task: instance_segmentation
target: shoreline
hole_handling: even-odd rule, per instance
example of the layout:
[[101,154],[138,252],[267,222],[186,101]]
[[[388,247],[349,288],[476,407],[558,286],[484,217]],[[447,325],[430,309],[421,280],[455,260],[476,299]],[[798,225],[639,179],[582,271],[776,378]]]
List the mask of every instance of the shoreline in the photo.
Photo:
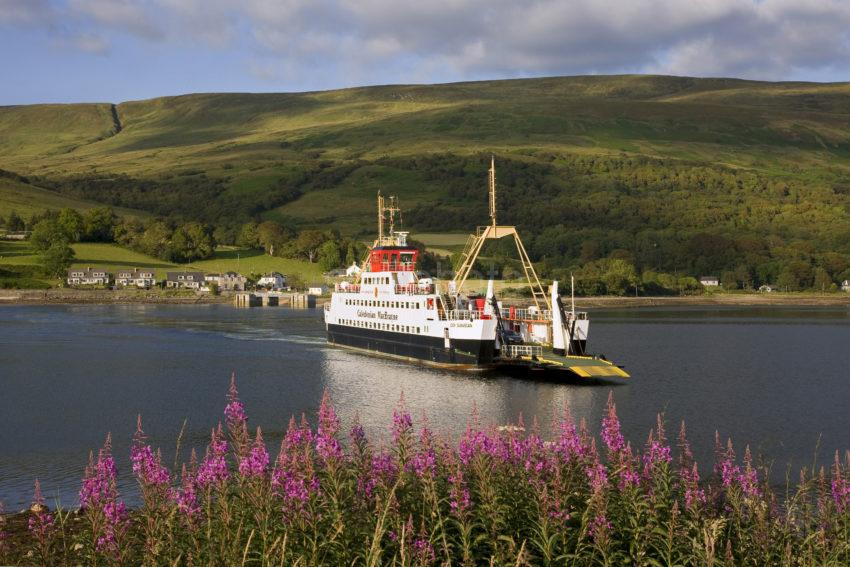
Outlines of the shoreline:
[[[689,296],[660,296],[624,297],[618,296],[576,297],[577,309],[598,308],[640,308],[647,307],[716,306],[787,306],[792,307],[817,306],[850,307],[850,293],[818,294],[776,292],[769,294],[758,293],[738,294],[709,294]],[[227,304],[233,302],[233,296],[229,294],[220,295],[176,293],[167,293],[159,291],[129,290],[85,290],[73,289],[17,290],[0,290],[0,305],[41,305],[80,304],[105,305],[112,304],[163,304],[196,305]],[[317,306],[327,302],[329,298],[321,297],[317,299]],[[523,302],[528,298],[510,298]],[[570,298],[564,298],[565,307]]]

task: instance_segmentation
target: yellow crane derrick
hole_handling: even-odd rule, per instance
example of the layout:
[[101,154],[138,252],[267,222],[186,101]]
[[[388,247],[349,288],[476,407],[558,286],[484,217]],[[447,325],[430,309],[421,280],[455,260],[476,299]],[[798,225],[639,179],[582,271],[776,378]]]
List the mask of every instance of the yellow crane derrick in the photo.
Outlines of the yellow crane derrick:
[[455,292],[459,293],[467,279],[485,243],[489,240],[496,240],[513,236],[520,261],[535,304],[538,310],[544,309],[551,310],[550,300],[543,288],[536,272],[530,260],[517,230],[515,226],[501,226],[497,224],[495,161],[491,156],[491,165],[488,173],[489,189],[489,211],[491,223],[486,226],[477,228],[476,233],[470,236],[463,252],[453,280]]

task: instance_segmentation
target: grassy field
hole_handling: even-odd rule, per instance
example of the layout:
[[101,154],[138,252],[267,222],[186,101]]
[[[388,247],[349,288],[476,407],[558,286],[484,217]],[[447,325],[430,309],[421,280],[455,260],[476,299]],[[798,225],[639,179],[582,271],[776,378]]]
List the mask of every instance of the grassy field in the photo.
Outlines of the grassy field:
[[[257,273],[261,274],[273,271],[300,278],[306,283],[322,280],[322,272],[318,265],[303,261],[283,258],[271,257],[258,250],[227,248],[220,248],[212,259],[200,261],[190,264],[173,264],[111,244],[89,243],[79,243],[72,245],[77,257],[72,267],[103,267],[113,272],[121,268],[146,268],[155,270],[158,278],[164,278],[167,271],[184,270],[198,270],[206,272],[235,271],[245,274]],[[0,265],[37,265],[39,259],[27,242],[5,242],[0,247]]]
[[[375,192],[399,195],[405,208],[453,197],[451,189],[419,173],[385,162],[389,158],[411,158],[445,152],[469,156],[491,152],[535,163],[545,154],[602,155],[627,154],[719,165],[804,178],[823,174],[847,176],[850,169],[850,84],[784,83],[654,76],[602,76],[553,78],[414,86],[398,85],[295,94],[198,94],[116,104],[122,130],[116,136],[109,104],[17,106],[0,109],[0,168],[53,179],[121,174],[140,179],[158,179],[167,185],[171,176],[196,171],[225,181],[227,189],[220,198],[258,199],[290,172],[324,163],[362,163],[353,173],[320,190],[307,190],[295,201],[265,210],[263,217],[293,221],[300,226],[334,226],[350,234],[372,229]],[[486,203],[486,181],[482,179],[482,201]]]
[[[70,208],[83,211],[102,205],[102,204],[86,200],[73,198],[30,184],[7,178],[0,177],[0,216],[7,216],[13,210],[25,219],[34,214],[48,209],[59,210],[66,208]],[[114,210],[122,216],[147,217],[147,213],[118,207]]]

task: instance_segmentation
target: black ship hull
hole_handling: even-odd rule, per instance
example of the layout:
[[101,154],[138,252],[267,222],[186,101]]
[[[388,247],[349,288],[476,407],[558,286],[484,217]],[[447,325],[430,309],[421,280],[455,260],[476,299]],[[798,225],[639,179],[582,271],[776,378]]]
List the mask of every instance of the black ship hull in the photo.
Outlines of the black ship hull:
[[447,347],[443,338],[352,327],[340,325],[330,324],[327,326],[328,342],[331,344],[408,361],[444,367],[473,368],[486,368],[494,362],[495,354],[495,341],[452,339]]

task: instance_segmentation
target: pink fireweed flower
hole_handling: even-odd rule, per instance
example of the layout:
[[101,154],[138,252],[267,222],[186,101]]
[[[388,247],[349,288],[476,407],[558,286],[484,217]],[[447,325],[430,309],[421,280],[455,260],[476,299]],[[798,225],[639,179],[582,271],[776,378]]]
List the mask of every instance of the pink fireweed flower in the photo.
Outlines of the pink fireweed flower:
[[255,439],[250,450],[247,455],[241,458],[239,462],[238,468],[241,475],[246,478],[254,478],[264,476],[267,470],[270,460],[269,455],[262,437],[261,428],[257,427]]
[[414,564],[419,565],[432,565],[436,560],[436,554],[433,546],[428,538],[424,536],[420,536],[415,539],[413,543],[413,556]]
[[416,476],[420,478],[433,476],[436,472],[437,458],[433,445],[433,435],[428,427],[424,426],[420,431],[419,438],[419,447],[408,464],[407,469],[413,471]]
[[832,497],[838,512],[842,514],[850,508],[850,484],[847,479],[847,474],[843,469],[840,461],[838,452],[836,450],[835,459],[832,469],[831,490]]
[[223,439],[221,423],[218,427],[213,429],[211,433],[211,439],[206,451],[205,456],[198,469],[196,477],[196,481],[199,488],[206,488],[212,486],[221,486],[229,478],[229,471],[226,460],[226,455],[228,447],[227,441]]
[[412,418],[405,405],[405,399],[402,393],[398,402],[397,407],[393,410],[391,434],[394,445],[398,446],[402,445],[406,447],[409,446],[412,433],[413,422]]
[[580,458],[584,456],[586,451],[583,446],[570,410],[569,405],[565,404],[562,414],[558,424],[559,435],[555,443],[555,452],[566,462],[576,458]]
[[145,443],[146,437],[142,429],[140,415],[137,420],[137,430],[134,436],[134,442],[131,448],[131,455],[132,469],[139,481],[144,486],[155,487],[167,487],[170,483],[170,476],[168,471],[161,463],[161,456],[158,450],[155,455],[150,445]]
[[448,476],[450,504],[451,512],[458,517],[463,517],[471,504],[470,493],[462,471],[459,466],[455,466],[454,470]]
[[670,447],[664,444],[663,430],[659,436],[655,436],[655,432],[651,431],[648,438],[643,456],[643,477],[648,480],[652,479],[658,467],[667,465],[672,462],[671,452]]
[[282,440],[280,449],[272,475],[272,492],[283,500],[282,512],[288,520],[294,519],[305,510],[306,505],[313,495],[318,494],[320,486],[318,478],[315,474],[312,449],[313,445],[313,435],[304,417],[299,427],[293,416],[290,420],[287,432]]
[[182,516],[186,524],[191,527],[194,526],[194,521],[201,509],[196,490],[196,477],[184,464],[182,468],[180,488],[174,491],[173,495],[178,511]]
[[752,465],[752,458],[749,446],[748,444],[745,449],[744,464],[744,470],[739,474],[738,479],[744,496],[748,498],[757,498],[761,497],[761,491],[758,485],[758,473]]
[[103,514],[104,522],[103,529],[96,542],[96,550],[116,555],[120,552],[120,542],[129,527],[129,521],[124,502],[110,501],[103,505]]
[[31,515],[28,521],[28,530],[43,549],[52,536],[55,528],[54,518],[45,505],[39,482],[36,478],[34,489],[34,496],[33,503],[31,507]]
[[623,450],[625,446],[625,442],[620,429],[620,423],[616,411],[616,406],[613,401],[613,391],[609,395],[606,410],[606,415],[602,421],[601,436],[608,450],[609,454],[616,454]]
[[248,450],[250,442],[249,432],[247,426],[247,416],[242,403],[239,399],[234,371],[231,377],[230,385],[227,396],[227,403],[224,410],[225,422],[234,451],[239,458],[242,458]]
[[235,372],[231,375],[231,380],[227,396],[227,404],[224,411],[227,425],[231,430],[235,430],[244,425],[247,420],[247,416],[242,403],[239,398],[236,383]]
[[740,475],[740,469],[735,461],[735,455],[732,444],[731,439],[727,443],[727,447],[723,459],[720,464],[720,471],[722,483],[724,487],[731,487]]
[[629,487],[638,486],[641,478],[636,465],[636,461],[632,451],[631,444],[627,443],[625,449],[619,454],[618,473],[618,488],[623,491]]
[[340,422],[330,401],[327,391],[323,395],[319,411],[319,422],[315,441],[316,451],[320,458],[325,462],[342,460],[343,456],[343,451],[339,442],[336,436],[340,428]]
[[116,484],[117,470],[114,459],[111,454],[111,435],[107,435],[104,445],[99,451],[97,462],[93,462],[91,457],[86,469],[82,487],[79,493],[80,504],[81,508],[97,507],[103,503],[114,498],[116,494]]
[[585,473],[588,479],[592,493],[597,493],[601,492],[608,487],[608,477],[606,468],[599,460],[598,453],[595,444],[595,440],[591,440],[588,457],[590,462],[585,468]]
[[596,543],[602,543],[607,540],[608,535],[613,528],[613,524],[608,520],[604,514],[599,514],[592,519],[588,527],[588,534]]

